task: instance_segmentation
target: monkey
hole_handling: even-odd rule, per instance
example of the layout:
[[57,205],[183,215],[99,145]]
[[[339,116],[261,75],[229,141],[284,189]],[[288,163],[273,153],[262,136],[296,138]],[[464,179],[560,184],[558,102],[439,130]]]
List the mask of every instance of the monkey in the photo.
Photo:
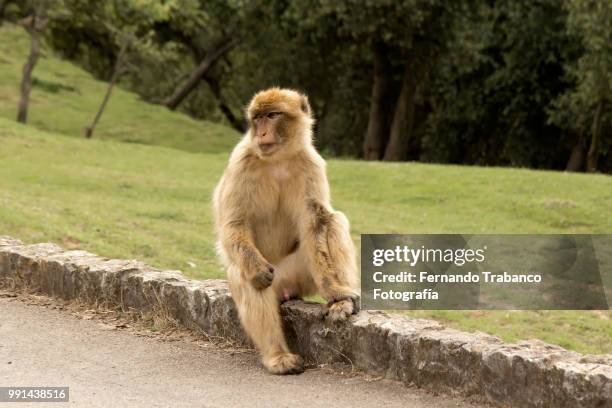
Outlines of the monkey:
[[359,295],[356,288],[357,272],[355,249],[351,238],[349,221],[343,213],[332,208],[325,161],[313,146],[314,117],[307,96],[293,89],[271,88],[255,94],[246,108],[247,130],[230,155],[229,162],[213,193],[213,209],[217,239],[217,250],[226,269],[231,294],[236,306],[242,326],[260,353],[263,365],[271,374],[296,374],[304,371],[304,359],[289,350],[283,331],[280,304],[287,300],[317,294],[326,299],[326,318],[334,322],[345,320],[359,311]]

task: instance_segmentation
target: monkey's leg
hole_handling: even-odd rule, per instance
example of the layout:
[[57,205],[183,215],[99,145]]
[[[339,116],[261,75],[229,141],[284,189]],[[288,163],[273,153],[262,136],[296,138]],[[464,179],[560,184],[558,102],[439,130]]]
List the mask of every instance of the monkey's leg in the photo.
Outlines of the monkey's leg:
[[329,210],[321,204],[313,201],[310,205],[312,219],[310,225],[306,230],[305,245],[312,266],[311,272],[316,283],[320,294],[328,301],[328,316],[333,320],[342,320],[359,311],[359,296],[356,288],[357,270],[354,245],[350,236],[349,220],[341,212]]
[[299,373],[304,370],[302,357],[290,352],[285,340],[277,295],[271,287],[261,290],[256,289],[247,281],[243,279],[236,265],[231,265],[228,270],[228,275],[231,293],[236,304],[241,322],[246,332],[262,355],[262,363],[271,374],[292,374]]

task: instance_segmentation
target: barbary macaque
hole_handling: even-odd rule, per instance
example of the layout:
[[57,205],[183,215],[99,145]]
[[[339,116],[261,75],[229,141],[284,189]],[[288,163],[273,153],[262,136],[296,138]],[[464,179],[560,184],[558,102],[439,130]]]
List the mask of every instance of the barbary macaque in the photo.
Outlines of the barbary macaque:
[[261,354],[263,364],[268,371],[275,374],[299,373],[305,369],[302,357],[289,351],[283,332],[280,303],[289,299],[318,294],[327,300],[327,318],[333,321],[343,320],[359,311],[359,297],[356,289],[357,271],[354,246],[349,231],[349,223],[345,215],[331,207],[329,187],[326,174],[326,164],[313,145],[312,127],[314,122],[307,96],[293,90],[274,88],[257,93],[252,99],[246,111],[249,127],[245,135],[232,152],[228,165],[214,193],[214,210],[219,253],[226,267],[231,292],[244,328]]

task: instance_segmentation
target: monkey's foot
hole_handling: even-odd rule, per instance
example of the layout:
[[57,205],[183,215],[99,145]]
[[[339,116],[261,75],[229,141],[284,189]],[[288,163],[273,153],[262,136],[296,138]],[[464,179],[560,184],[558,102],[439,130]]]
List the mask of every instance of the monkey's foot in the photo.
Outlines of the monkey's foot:
[[334,301],[329,302],[327,306],[327,310],[326,315],[331,321],[340,321],[348,319],[351,315],[359,312],[359,297],[354,297],[350,296],[352,297],[348,297]]
[[263,364],[270,373],[278,375],[297,374],[304,372],[304,362],[302,357],[296,354],[288,353],[282,353],[269,358],[264,358]]

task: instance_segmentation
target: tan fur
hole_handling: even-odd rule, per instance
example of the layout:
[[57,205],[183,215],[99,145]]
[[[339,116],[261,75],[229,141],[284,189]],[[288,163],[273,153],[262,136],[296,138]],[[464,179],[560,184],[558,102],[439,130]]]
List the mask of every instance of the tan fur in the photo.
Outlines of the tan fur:
[[[345,216],[331,208],[325,162],[312,145],[312,119],[307,97],[295,91],[274,88],[255,94],[247,109],[247,117],[251,126],[232,153],[227,168],[214,192],[214,210],[219,254],[227,267],[230,286],[243,326],[261,353],[264,366],[272,373],[283,374],[303,371],[303,360],[290,352],[284,337],[279,307],[281,301],[290,297],[299,297],[318,293],[329,301],[328,316],[334,320],[344,319],[358,311],[358,296],[355,288],[357,272],[354,247],[349,232],[349,223]],[[282,118],[273,124],[281,142],[273,153],[268,155],[262,152],[252,131],[257,116],[268,112],[282,112]]]

